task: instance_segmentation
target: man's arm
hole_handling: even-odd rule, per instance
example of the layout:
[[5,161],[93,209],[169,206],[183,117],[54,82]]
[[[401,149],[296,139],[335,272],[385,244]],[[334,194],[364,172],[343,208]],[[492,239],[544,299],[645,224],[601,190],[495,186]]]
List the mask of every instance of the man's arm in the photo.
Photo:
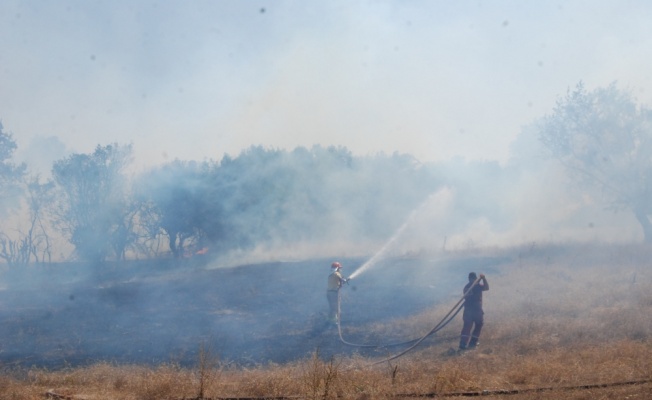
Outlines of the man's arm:
[[339,284],[340,287],[344,286],[342,285],[348,282],[347,281],[340,272],[338,272]]
[[482,285],[483,291],[488,291],[489,289],[489,285],[486,278],[484,274],[479,274],[480,278],[482,281]]

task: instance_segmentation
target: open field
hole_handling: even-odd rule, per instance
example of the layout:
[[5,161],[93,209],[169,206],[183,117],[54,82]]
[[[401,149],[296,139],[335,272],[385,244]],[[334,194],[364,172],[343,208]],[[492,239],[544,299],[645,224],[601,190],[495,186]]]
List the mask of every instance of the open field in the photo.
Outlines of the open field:
[[[326,307],[324,289],[329,260],[258,265],[229,269],[208,269],[198,266],[183,267],[113,266],[98,274],[62,266],[65,271],[5,273],[0,299],[2,376],[0,380],[0,399],[28,399],[59,398],[82,399],[160,399],[245,397],[336,398],[366,399],[486,393],[497,399],[549,399],[652,398],[652,249],[641,246],[532,246],[528,247],[387,260],[352,281],[343,294],[343,335],[347,341],[364,344],[393,342],[419,337],[429,331],[458,301],[469,270],[486,273],[492,289],[485,293],[486,322],[479,349],[459,354],[453,352],[461,325],[461,316],[401,358],[373,365],[403,348],[356,348],[339,342],[336,329],[321,323]],[[364,260],[343,260],[346,275]]]

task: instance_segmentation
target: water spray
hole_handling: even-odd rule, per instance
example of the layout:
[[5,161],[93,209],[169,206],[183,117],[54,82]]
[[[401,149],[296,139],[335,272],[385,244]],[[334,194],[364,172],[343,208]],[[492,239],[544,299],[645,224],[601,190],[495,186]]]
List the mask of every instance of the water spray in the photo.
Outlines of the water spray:
[[372,266],[387,253],[388,249],[390,249],[392,244],[400,237],[402,233],[406,228],[409,221],[413,218],[413,214],[415,214],[415,211],[413,211],[408,219],[396,232],[382,248],[374,255],[350,275],[349,279],[353,279],[367,270]]
[[422,209],[428,204],[430,200],[435,194],[431,194],[424,202],[411,212],[406,220],[398,229],[394,234],[383,246],[380,250],[350,275],[348,279],[353,279],[369,269],[380,259],[382,259],[391,248],[393,244],[402,235],[405,230],[412,222]]

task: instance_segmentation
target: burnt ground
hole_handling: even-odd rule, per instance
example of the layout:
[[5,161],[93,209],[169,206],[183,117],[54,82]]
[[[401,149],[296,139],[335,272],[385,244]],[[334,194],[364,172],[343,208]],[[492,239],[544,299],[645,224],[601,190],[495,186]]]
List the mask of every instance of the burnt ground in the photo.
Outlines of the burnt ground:
[[[365,355],[375,355],[374,351],[346,346],[339,341],[336,328],[325,323],[327,308],[325,289],[331,260],[310,260],[299,262],[277,262],[220,269],[194,262],[175,263],[170,261],[96,265],[80,264],[60,264],[32,266],[19,270],[5,270],[0,277],[0,365],[11,366],[56,368],[85,365],[102,361],[121,363],[154,364],[172,362],[195,366],[201,345],[223,361],[241,365],[289,362],[305,358],[317,349],[324,356],[358,353]],[[347,340],[362,342],[369,339],[359,335],[371,324],[382,323],[391,326],[392,320],[416,314],[459,295],[470,270],[488,272],[507,260],[499,258],[475,258],[436,260],[404,259],[384,260],[362,274],[343,289],[342,322]],[[343,259],[344,275],[348,276],[366,260],[360,259]]]

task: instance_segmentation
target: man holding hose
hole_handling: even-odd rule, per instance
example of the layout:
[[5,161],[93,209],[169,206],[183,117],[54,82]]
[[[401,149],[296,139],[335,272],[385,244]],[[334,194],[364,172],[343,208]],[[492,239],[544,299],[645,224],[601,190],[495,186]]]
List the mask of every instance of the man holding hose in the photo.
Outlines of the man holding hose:
[[479,280],[475,272],[470,272],[468,278],[469,281],[464,288],[464,299],[463,326],[460,339],[459,348],[461,350],[471,349],[477,347],[479,338],[483,325],[482,291],[489,291],[489,286],[486,278],[484,274],[480,274]]
[[339,291],[343,284],[347,282],[348,280],[342,276],[341,269],[343,268],[339,262],[333,262],[331,266],[332,272],[328,277],[327,298],[329,305],[329,320],[335,324],[339,324]]

